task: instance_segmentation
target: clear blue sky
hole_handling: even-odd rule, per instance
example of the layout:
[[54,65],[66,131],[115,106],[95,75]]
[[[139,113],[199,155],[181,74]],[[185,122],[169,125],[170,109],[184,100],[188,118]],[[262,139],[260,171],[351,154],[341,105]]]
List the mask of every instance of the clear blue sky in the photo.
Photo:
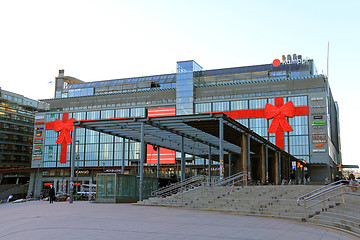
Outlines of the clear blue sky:
[[191,0],[174,1],[170,0],[110,0],[94,1],[90,0],[60,1],[18,0],[18,1],[0,1],[0,88],[35,99],[53,98],[54,86],[48,83],[58,74],[58,69],[65,69],[65,74],[87,81],[103,80],[175,72],[177,61],[194,59],[205,69],[210,69],[271,63],[273,59],[280,58],[284,54],[295,53],[313,59],[320,73],[326,73],[327,42],[330,42],[329,80],[334,96],[340,107],[340,115],[343,162],[347,164],[360,164],[358,139],[360,132],[358,127],[360,94],[360,78],[356,71],[360,68],[360,51],[358,46],[360,37],[360,1],[305,0],[293,1]]

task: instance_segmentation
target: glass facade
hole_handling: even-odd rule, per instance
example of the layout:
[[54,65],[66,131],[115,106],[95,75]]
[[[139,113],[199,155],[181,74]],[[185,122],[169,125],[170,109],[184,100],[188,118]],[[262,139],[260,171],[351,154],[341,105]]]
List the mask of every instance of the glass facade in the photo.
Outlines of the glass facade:
[[[309,161],[310,155],[310,148],[309,141],[310,143],[309,130],[309,116],[295,116],[292,118],[286,118],[293,129],[293,131],[285,132],[285,150],[293,155],[306,161]],[[195,105],[196,113],[209,112],[231,111],[251,109],[264,109],[267,102],[268,103],[273,105],[275,104],[274,97],[269,98],[253,99],[246,99],[229,101],[196,103]],[[267,132],[272,120],[273,119],[268,120],[264,117],[260,118],[246,118],[234,119],[239,123],[251,129],[256,133],[270,141],[271,143],[275,144],[275,134]],[[295,107],[300,106],[308,106],[308,96],[295,96],[293,97],[283,97],[284,104],[285,102],[292,101]]]
[[[123,153],[122,138],[115,137],[94,131],[90,130],[78,129],[77,136],[77,140],[80,141],[77,149],[79,156],[78,166],[121,166]],[[285,150],[296,156],[305,160],[309,160],[309,128],[308,124],[309,120],[308,116],[296,116],[292,118],[288,118],[288,122],[292,126],[293,131],[285,133]],[[195,113],[210,112],[232,111],[250,109],[260,109],[264,108],[266,103],[274,104],[274,98],[261,99],[235,100],[231,101],[195,103]],[[84,120],[105,119],[127,117],[143,117],[147,114],[145,108],[128,108],[124,109],[103,110],[70,113],[69,117],[74,117],[75,119]],[[44,154],[44,167],[50,167],[63,166],[60,162],[60,146],[55,142],[59,134],[51,130],[46,130]],[[266,132],[272,121],[265,118],[242,118],[235,120],[247,127],[251,128],[255,132],[275,144],[275,134]],[[136,165],[139,157],[139,143],[131,141],[125,143],[125,160],[124,165],[129,166],[133,161]],[[308,106],[307,96],[284,97],[284,102],[293,101],[294,106]],[[62,118],[61,114],[54,113],[46,115],[46,120],[52,122],[57,118]],[[68,154],[68,159],[71,157],[69,152]],[[70,152],[70,145],[67,150]]]
[[[31,165],[34,131],[34,126],[35,112],[38,108],[38,101],[29,99],[21,95],[6,91],[5,91],[0,88],[0,170],[5,169],[27,168]],[[34,147],[37,155],[38,154],[40,145],[36,144]],[[10,178],[8,178],[9,182],[7,183],[13,183]],[[35,132],[36,135],[41,133]],[[8,174],[12,176],[16,174]]]
[[[138,177],[130,175],[112,174],[97,174],[97,200],[101,202],[101,199],[105,200],[110,200],[110,199],[114,202],[136,202],[139,198],[139,181]],[[159,183],[158,179],[154,178],[144,177],[143,181],[143,186],[144,188],[142,197],[145,199],[150,198],[152,192],[158,189]]]
[[[76,151],[78,158],[76,162],[76,166],[83,167],[93,167],[98,166],[102,167],[113,166],[122,166],[123,156],[123,139],[121,138],[87,129],[81,129],[77,129],[77,136],[75,140],[76,144]],[[95,111],[69,113],[69,118],[73,117],[77,120],[84,120],[107,119],[127,117],[145,117],[145,108],[128,108],[126,109],[118,109]],[[45,132],[44,153],[43,160],[43,167],[52,167],[69,166],[69,160],[66,164],[60,163],[60,144],[56,143],[59,133],[54,131],[53,129],[47,129]],[[127,140],[125,143],[125,157],[124,166],[129,166],[129,162],[138,162],[139,154],[139,143]],[[53,122],[57,119],[62,118],[62,114],[50,113],[45,116],[46,122]],[[68,150],[67,159],[70,159],[71,153],[71,144],[68,144]]]
[[178,62],[177,65],[176,91],[176,115],[183,115],[194,114],[194,77],[197,72],[202,70],[201,66],[194,61],[188,61],[184,62]]

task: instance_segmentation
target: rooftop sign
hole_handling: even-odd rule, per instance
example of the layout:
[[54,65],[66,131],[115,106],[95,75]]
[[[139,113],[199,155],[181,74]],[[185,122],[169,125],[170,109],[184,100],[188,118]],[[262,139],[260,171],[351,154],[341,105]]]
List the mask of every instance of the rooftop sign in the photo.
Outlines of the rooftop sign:
[[275,59],[273,62],[273,66],[276,67],[280,66],[281,64],[284,65],[294,64],[298,65],[307,63],[310,60],[307,58],[302,59],[302,55],[298,55],[294,54],[293,55],[292,57],[289,53],[287,56],[283,55],[282,56],[282,61],[281,63],[279,59]]

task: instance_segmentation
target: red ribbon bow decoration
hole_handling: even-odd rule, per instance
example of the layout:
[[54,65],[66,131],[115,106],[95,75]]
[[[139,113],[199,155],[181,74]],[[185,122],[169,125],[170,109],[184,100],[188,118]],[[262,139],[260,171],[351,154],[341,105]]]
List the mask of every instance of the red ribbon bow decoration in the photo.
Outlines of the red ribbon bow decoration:
[[61,131],[56,143],[63,143],[65,140],[65,143],[71,143],[73,142],[71,138],[70,131],[73,131],[73,126],[74,118],[68,119],[70,120],[63,119],[64,122],[60,121],[59,119],[55,119],[54,127],[54,131],[56,132]]
[[54,129],[55,133],[60,131],[59,137],[57,139],[56,143],[62,144],[61,145],[60,163],[66,163],[67,153],[67,144],[73,142],[69,131],[73,131],[73,123],[75,120],[74,118],[68,119],[69,115],[69,113],[63,113],[62,121],[58,119],[55,119],[55,122],[47,122],[46,125],[46,129]]
[[279,126],[286,132],[294,130],[292,128],[285,117],[294,117],[295,113],[295,109],[292,101],[289,101],[279,108],[271,104],[267,103],[266,103],[264,111],[265,118],[268,119],[274,118],[268,130],[269,133],[275,133]]

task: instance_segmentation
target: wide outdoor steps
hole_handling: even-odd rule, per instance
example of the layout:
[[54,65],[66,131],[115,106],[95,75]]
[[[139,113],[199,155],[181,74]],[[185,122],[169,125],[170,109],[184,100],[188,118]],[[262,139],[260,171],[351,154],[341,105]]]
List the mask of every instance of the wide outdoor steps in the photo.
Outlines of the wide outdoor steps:
[[318,214],[316,214],[312,217],[307,220],[310,222],[315,223],[321,225],[328,226],[342,230],[350,232],[360,237],[360,196],[345,195],[345,203],[341,203],[341,201],[339,201],[340,204],[333,206],[322,211]]
[[[338,229],[347,231],[360,236],[360,197],[354,196],[346,196],[346,203],[343,205],[341,197],[338,197],[322,204],[317,205],[307,211],[307,217],[305,220],[305,215],[304,206],[297,203],[296,199],[302,195],[322,187],[318,185],[278,185],[276,186],[252,186],[230,187],[204,187],[187,193],[174,195],[163,198],[151,198],[135,204],[142,205],[177,207],[192,209],[218,211],[236,214],[284,218],[302,221],[308,221],[316,224],[333,227]],[[310,205],[311,201],[306,203]]]
[[206,187],[187,193],[174,195],[164,198],[151,198],[138,203],[142,205],[167,206],[188,208],[206,210],[222,211],[241,214],[254,215],[259,215],[279,217],[287,216],[300,219],[304,217],[304,212],[303,207],[298,206],[296,202],[297,197],[313,190],[319,187],[310,185],[301,186],[295,185],[281,185],[279,186],[255,186],[233,187]]

